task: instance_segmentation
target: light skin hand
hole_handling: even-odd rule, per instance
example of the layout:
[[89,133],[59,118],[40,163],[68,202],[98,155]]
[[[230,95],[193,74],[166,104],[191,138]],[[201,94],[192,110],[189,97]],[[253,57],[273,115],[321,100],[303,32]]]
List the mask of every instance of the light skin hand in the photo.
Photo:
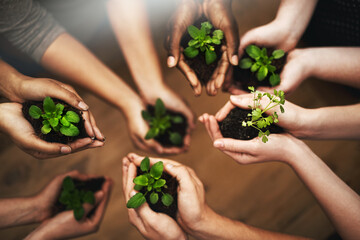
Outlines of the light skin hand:
[[[175,239],[187,239],[187,235],[183,231],[179,225],[170,217],[162,213],[156,213],[150,209],[147,203],[145,203],[137,209],[128,209],[129,219],[130,221],[139,231],[146,239],[168,239],[166,240]],[[141,157],[135,154],[129,154],[128,156],[123,158],[123,190],[126,203],[130,198],[130,197],[136,194],[134,187],[133,179],[136,177],[136,167],[140,166],[141,160],[145,157]],[[150,158],[150,165],[151,165],[160,160]]]
[[[86,203],[83,205],[85,212],[83,219],[79,221],[75,219],[72,211],[65,211],[58,214],[52,218],[46,220],[37,228],[30,234],[28,235],[26,239],[65,239],[83,236],[96,232],[99,228],[105,211],[108,200],[110,196],[112,184],[112,180],[106,178],[101,190],[95,193],[95,204],[93,205]],[[54,191],[48,187],[42,192],[49,195],[44,197],[45,203],[49,201]],[[82,180],[87,180],[96,176],[91,176],[82,175],[77,173],[73,173],[75,178]],[[91,217],[87,217],[87,215],[93,208],[97,208],[94,213]],[[58,183],[52,182],[54,188]],[[56,187],[59,188],[60,186]]]
[[202,12],[202,6],[199,2],[192,0],[180,0],[179,2],[173,18],[168,25],[168,35],[165,41],[165,46],[168,50],[167,66],[171,68],[177,66],[186,77],[194,91],[195,95],[198,96],[201,94],[202,88],[201,84],[196,75],[194,71],[189,67],[185,61],[185,58],[183,54],[183,50],[180,44],[183,34],[187,31],[187,27],[193,24],[197,18],[201,16]]

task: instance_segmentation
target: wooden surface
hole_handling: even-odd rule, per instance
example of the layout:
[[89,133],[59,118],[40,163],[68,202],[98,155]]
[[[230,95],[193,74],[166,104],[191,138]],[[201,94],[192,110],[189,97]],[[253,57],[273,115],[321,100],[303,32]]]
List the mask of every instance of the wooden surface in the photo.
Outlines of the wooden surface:
[[[320,239],[324,239],[333,234],[334,229],[315,200],[290,167],[280,163],[268,163],[243,166],[236,163],[231,159],[213,147],[204,127],[199,122],[195,131],[193,132],[191,146],[188,152],[171,158],[194,168],[206,188],[207,203],[220,214],[261,228]],[[105,147],[99,149],[88,150],[60,158],[45,160],[36,160],[20,150],[5,135],[0,135],[0,197],[29,196],[37,192],[49,182],[56,175],[74,169],[91,174],[107,175],[113,178],[115,183],[110,201],[100,229],[97,233],[80,239],[141,239],[141,235],[128,223],[127,212],[121,187],[121,160],[127,153],[132,152],[154,156],[137,150],[133,145],[128,135],[125,120],[119,111],[87,92],[80,89],[81,94],[89,105],[97,120],[98,125],[107,138]],[[306,141],[313,151],[329,165],[334,172],[359,193],[360,189],[360,141]],[[342,105],[354,103],[358,100],[357,94],[345,87],[313,79],[309,79],[304,83],[287,99],[301,106],[312,108],[333,105]],[[214,113],[228,100],[229,94],[221,93],[214,97],[209,97],[204,94],[200,97],[194,97],[188,83],[177,69],[167,69],[164,64],[163,68],[167,83],[188,101],[197,116],[205,112]],[[101,26],[90,40],[90,48],[120,75],[130,83],[131,79],[111,33],[107,21],[103,20]],[[278,5],[271,1],[235,1],[233,10],[237,15],[240,33],[269,21],[274,17]],[[175,5],[170,1],[153,0],[149,7],[152,29],[162,63],[165,64],[166,54],[162,47],[165,26]],[[29,225],[0,231],[0,239],[21,239],[37,225]],[[162,8],[156,8],[161,1]]]

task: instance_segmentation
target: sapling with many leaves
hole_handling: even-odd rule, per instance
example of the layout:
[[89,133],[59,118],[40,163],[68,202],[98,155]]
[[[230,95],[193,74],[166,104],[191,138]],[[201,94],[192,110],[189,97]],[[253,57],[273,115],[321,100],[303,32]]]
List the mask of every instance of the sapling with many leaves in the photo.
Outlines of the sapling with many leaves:
[[256,72],[256,76],[259,81],[263,81],[270,73],[271,75],[269,79],[271,86],[277,86],[280,82],[280,78],[279,74],[275,73],[276,67],[272,64],[274,59],[278,59],[282,58],[285,54],[284,50],[279,49],[273,51],[270,58],[267,53],[267,49],[265,48],[260,49],[260,48],[254,45],[250,45],[246,48],[246,52],[251,58],[245,58],[240,61],[239,67],[243,69],[250,69],[251,72]]
[[162,204],[168,207],[172,204],[174,200],[172,196],[168,193],[164,193],[162,189],[167,188],[166,180],[161,178],[163,171],[164,167],[162,161],[156,162],[150,169],[150,161],[148,157],[145,157],[140,164],[140,168],[143,174],[136,177],[133,181],[135,185],[134,189],[138,191],[142,190],[144,187],[146,191],[144,194],[140,192],[137,193],[128,200],[127,204],[127,208],[139,208],[142,204],[146,202],[146,198],[147,194],[150,194],[150,200],[151,204],[156,204],[159,200],[161,194],[161,200]]
[[150,128],[145,137],[145,139],[151,139],[163,135],[167,132],[169,135],[169,140],[175,145],[181,145],[182,141],[182,137],[179,133],[170,131],[172,124],[178,124],[183,123],[184,120],[182,116],[172,116],[166,113],[166,109],[161,99],[156,99],[154,117],[147,111],[143,110],[142,115],[143,119],[149,122]]
[[184,53],[186,57],[191,58],[195,58],[200,52],[205,52],[205,61],[207,66],[216,61],[217,57],[215,50],[215,45],[220,45],[222,40],[224,36],[223,32],[220,30],[214,30],[211,37],[210,34],[213,27],[210,22],[203,22],[200,29],[192,25],[188,27],[188,33],[193,39],[188,42],[188,47],[184,49]]
[[[269,93],[262,93],[258,91],[255,91],[253,86],[248,87],[248,88],[254,96],[253,101],[253,106],[248,106],[253,110],[248,115],[252,120],[242,122],[243,127],[251,126],[259,131],[258,136],[265,144],[268,140],[268,136],[270,135],[270,130],[263,131],[269,126],[274,123],[278,123],[278,116],[277,111],[266,117],[262,114],[264,114],[271,109],[279,105],[281,113],[285,113],[284,112],[283,104],[285,103],[285,96],[283,90],[278,90],[280,91],[275,90],[273,95]],[[263,110],[259,107],[261,106],[260,100],[265,96],[269,99],[269,103],[267,105]]]
[[77,189],[71,177],[68,176],[64,178],[62,186],[62,191],[59,198],[59,202],[64,205],[65,205],[67,210],[73,210],[74,216],[77,221],[80,221],[83,217],[85,213],[83,206],[84,203],[88,203],[94,205],[95,203],[95,197],[93,192],[91,191],[86,191]]
[[36,105],[32,105],[29,109],[29,115],[34,119],[42,119],[42,125],[41,132],[46,135],[52,131],[59,132],[66,136],[73,137],[79,135],[79,129],[73,124],[79,123],[80,119],[79,115],[73,111],[68,111],[65,113],[63,112],[64,108],[64,105],[59,103],[55,104],[53,100],[49,97],[46,97],[43,101],[43,110]]

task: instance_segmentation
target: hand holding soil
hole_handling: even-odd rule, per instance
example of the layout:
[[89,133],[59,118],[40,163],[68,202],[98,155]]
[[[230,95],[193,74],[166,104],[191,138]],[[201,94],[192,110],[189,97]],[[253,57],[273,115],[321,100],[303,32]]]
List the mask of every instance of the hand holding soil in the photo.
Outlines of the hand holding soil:
[[[169,216],[164,214],[155,212],[150,209],[149,205],[146,202],[138,208],[134,209],[128,209],[129,219],[132,224],[136,227],[145,238],[150,239],[187,239],[187,235],[181,228],[175,220]],[[123,159],[123,190],[126,203],[133,196],[136,194],[133,181],[137,174],[137,169],[144,158],[135,154],[131,153]],[[151,166],[163,159],[150,158],[150,164]],[[166,164],[171,163],[176,163],[176,162],[164,160],[165,167],[166,169]]]

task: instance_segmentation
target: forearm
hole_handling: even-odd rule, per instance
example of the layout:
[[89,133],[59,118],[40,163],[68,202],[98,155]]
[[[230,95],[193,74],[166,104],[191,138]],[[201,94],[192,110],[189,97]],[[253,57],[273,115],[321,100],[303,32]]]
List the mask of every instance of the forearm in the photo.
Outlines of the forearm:
[[136,93],[119,77],[99,60],[87,49],[83,45],[68,34],[63,34],[54,41],[46,51],[41,61],[42,65],[51,71],[66,78],[73,83],[77,84],[89,90],[110,103],[124,111],[132,107],[131,105],[140,100]]
[[219,215],[210,209],[205,221],[196,226],[196,228],[190,231],[191,235],[198,239],[207,240],[215,239],[234,240],[232,239],[241,240],[253,240],[272,239],[276,240],[289,239],[304,239],[304,238],[278,233],[268,231],[257,228],[250,226],[238,221],[235,221],[225,217]]
[[283,29],[289,33],[289,38],[296,42],[300,39],[304,32],[311,18],[316,6],[318,0],[299,1],[297,0],[282,0],[274,22],[276,22]]
[[[294,170],[315,197],[343,239],[360,239],[360,199],[357,193],[355,192],[333,173],[329,167],[320,159],[302,142],[303,146],[291,157],[290,164]],[[291,149],[299,149],[295,147]]]
[[120,0],[112,0],[107,3],[108,14],[114,32],[125,57],[135,82],[141,93],[145,92],[163,85],[163,78],[161,70],[160,63],[152,38],[148,21],[147,13],[145,7],[145,2],[141,0],[126,1]]
[[310,75],[314,77],[355,87],[360,89],[360,47],[325,47],[323,48],[311,48],[300,50],[304,52],[304,56],[306,59],[307,68],[311,69]]
[[353,104],[355,105],[343,106],[327,107],[315,109],[307,109],[304,111],[303,132],[301,138],[318,139],[360,139],[360,104]]
[[35,223],[40,221],[40,214],[41,210],[37,204],[35,198],[12,198],[8,199],[0,199],[0,228],[3,228],[28,224]]

